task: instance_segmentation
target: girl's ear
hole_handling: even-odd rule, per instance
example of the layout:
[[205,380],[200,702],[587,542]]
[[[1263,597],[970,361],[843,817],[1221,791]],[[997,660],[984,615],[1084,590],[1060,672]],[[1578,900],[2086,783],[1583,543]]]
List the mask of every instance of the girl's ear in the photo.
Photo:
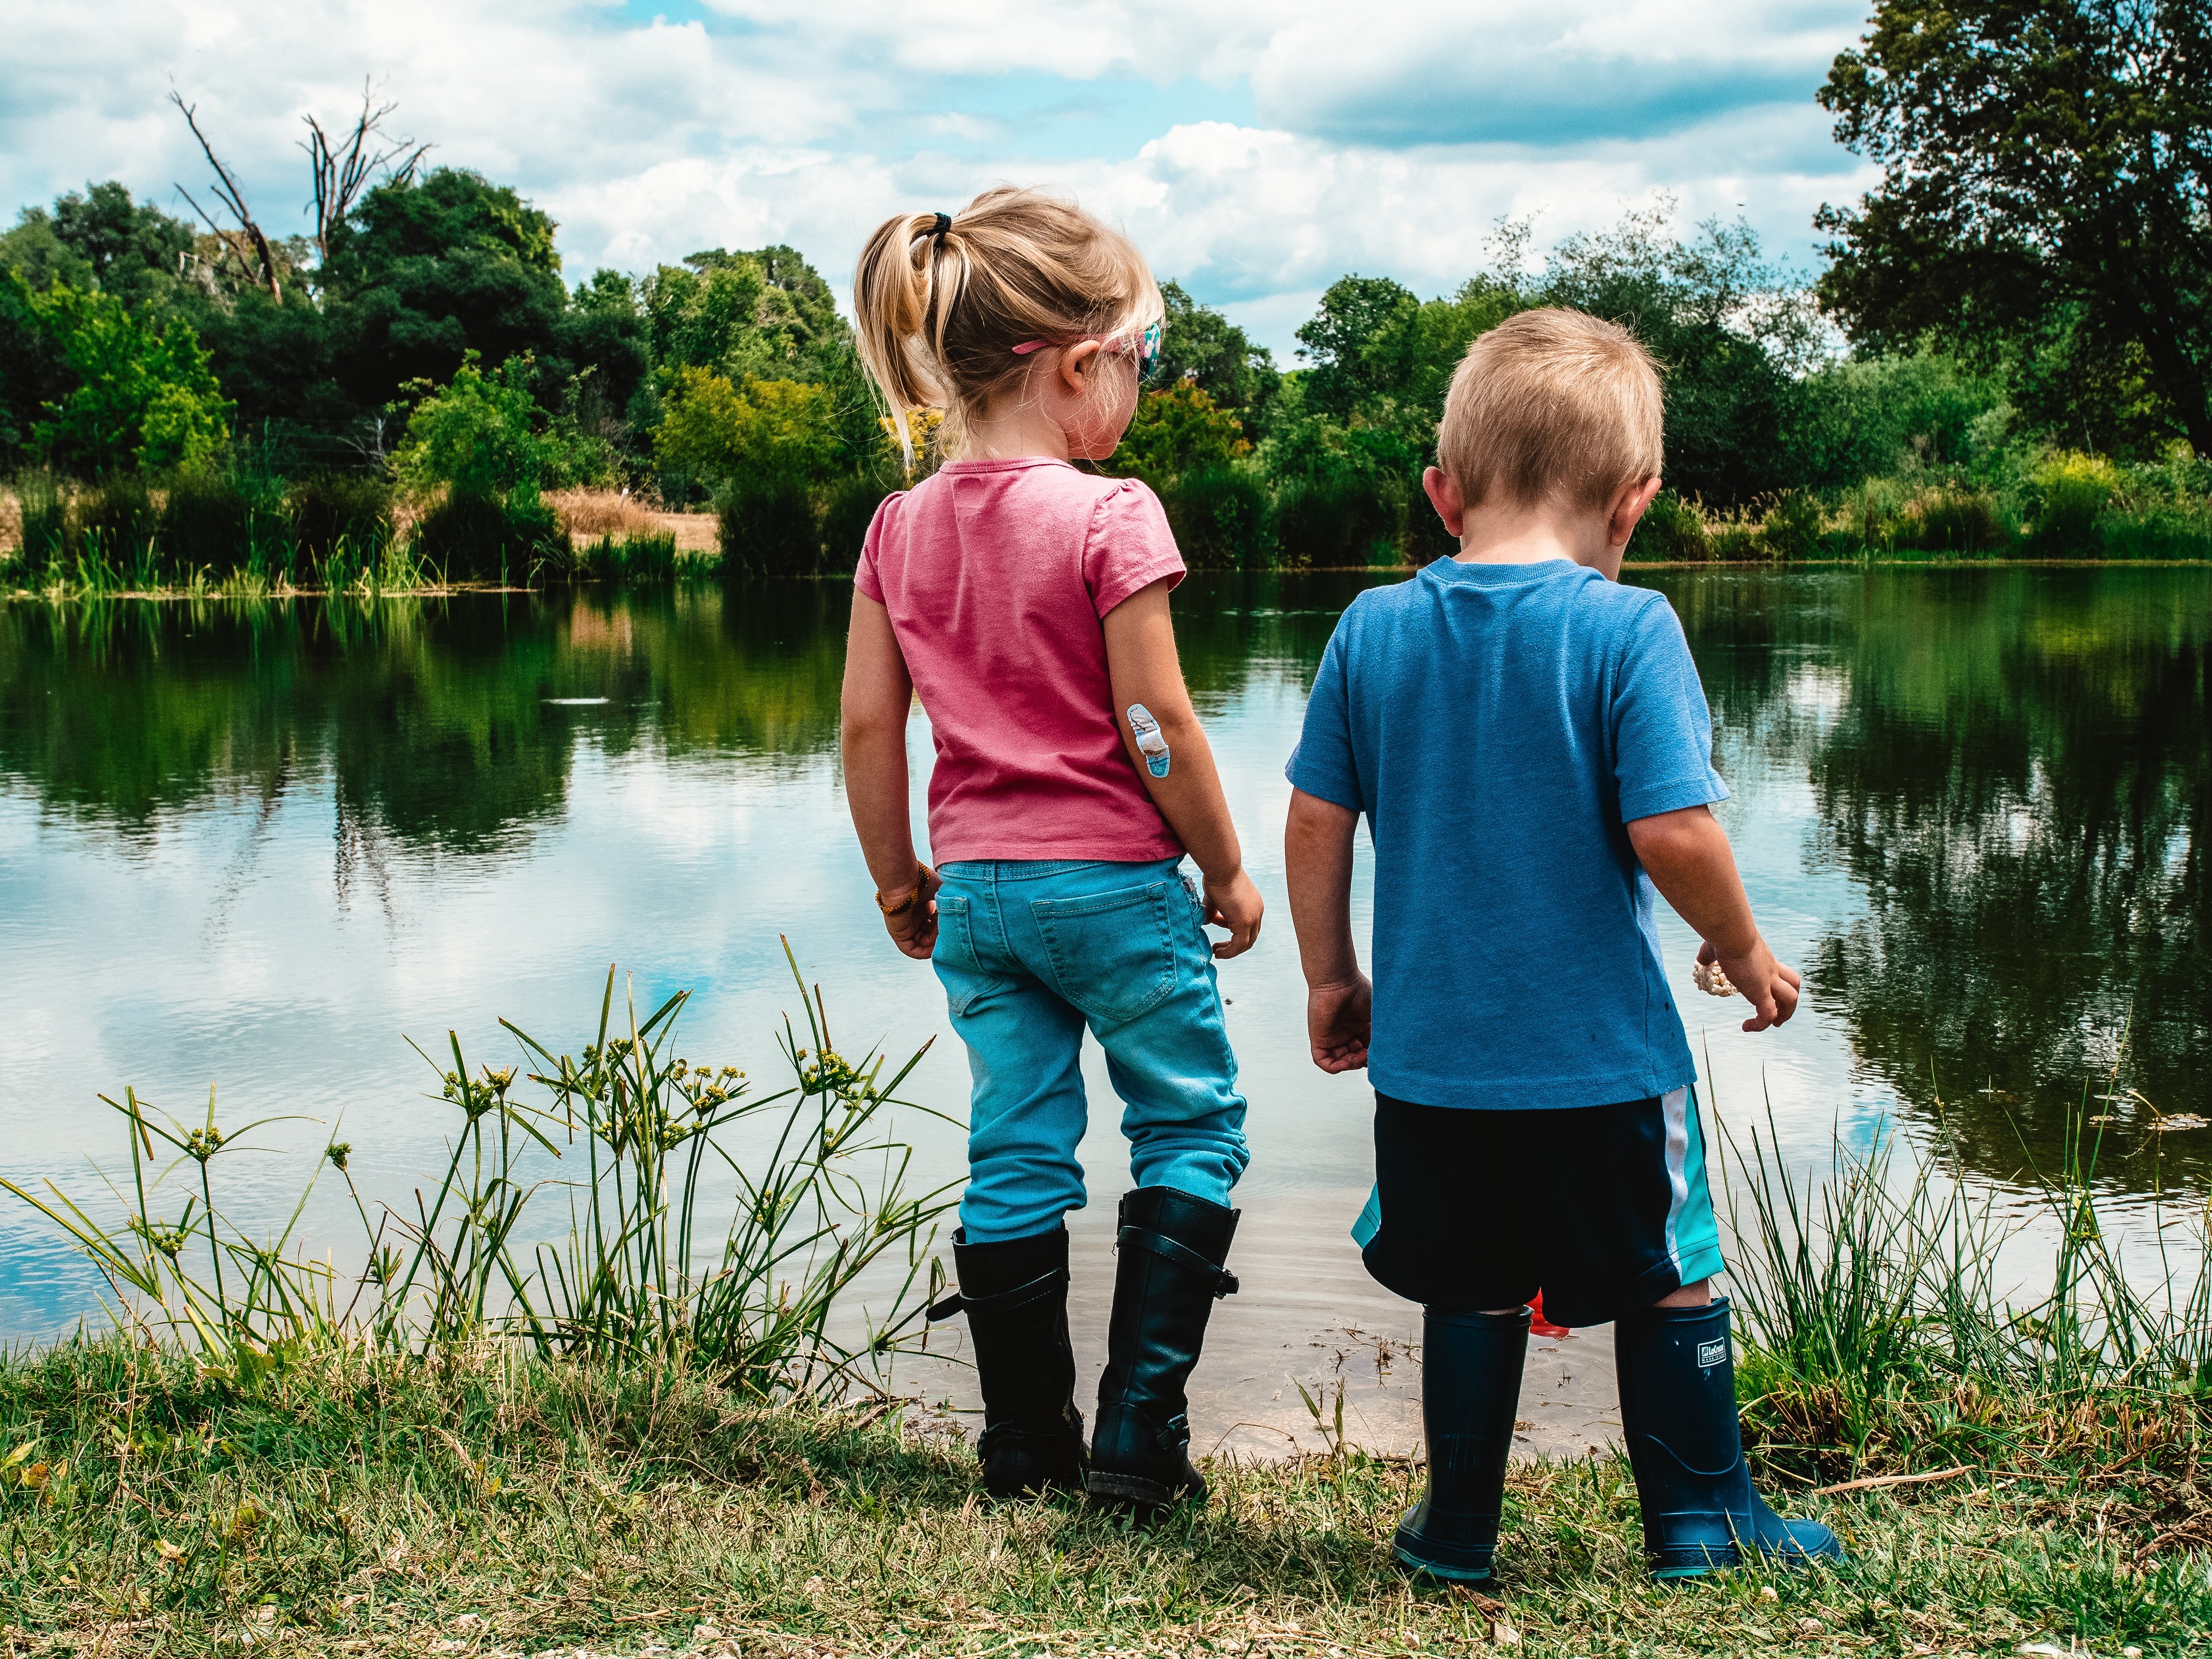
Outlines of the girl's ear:
[[1091,390],[1103,348],[1098,340],[1085,340],[1061,349],[1056,372],[1067,389],[1079,397],[1086,396]]

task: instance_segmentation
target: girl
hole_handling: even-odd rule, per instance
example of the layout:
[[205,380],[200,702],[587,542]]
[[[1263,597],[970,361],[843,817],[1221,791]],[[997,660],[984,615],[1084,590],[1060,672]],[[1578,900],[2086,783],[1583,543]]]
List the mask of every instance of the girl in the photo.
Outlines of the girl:
[[[1158,498],[1141,483],[1097,477],[1070,465],[1114,453],[1158,353],[1163,301],[1134,245],[1073,205],[1034,191],[998,187],[961,210],[893,217],[869,240],[854,283],[860,351],[910,457],[910,416],[940,410],[945,465],[878,510],[858,566],[842,702],[842,749],[849,805],[888,930],[900,951],[933,962],[971,1064],[970,1176],[953,1238],[958,1289],[931,1317],[966,1311],[986,1413],[979,1448],[987,1489],[998,1498],[1084,1485],[1097,1499],[1144,1510],[1206,1492],[1188,1460],[1186,1390],[1213,1299],[1237,1288],[1224,1267],[1238,1214],[1225,1202],[1249,1158],[1213,963],[1250,948],[1263,913],[1178,667],[1167,596],[1185,570]],[[1079,1052],[1086,1024],[1106,1052],[1136,1184],[1121,1200],[1116,1285],[1088,1474],[1066,1318],[1068,1240],[1062,1217],[1086,1201],[1076,1149],[1087,1120]],[[904,730],[917,691],[937,748],[927,811],[935,871],[917,861],[911,835]],[[1202,896],[1177,872],[1187,852],[1203,874]],[[1215,945],[1201,924],[1230,929]]]

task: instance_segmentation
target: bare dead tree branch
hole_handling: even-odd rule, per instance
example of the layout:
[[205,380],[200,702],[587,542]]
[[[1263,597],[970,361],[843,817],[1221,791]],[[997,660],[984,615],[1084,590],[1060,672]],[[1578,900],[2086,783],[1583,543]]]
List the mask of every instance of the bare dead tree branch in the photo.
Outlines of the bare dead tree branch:
[[311,137],[300,146],[308,153],[313,171],[314,236],[319,252],[327,260],[330,229],[347,216],[369,182],[380,177],[410,183],[423,156],[434,146],[408,138],[389,140],[381,130],[382,120],[398,108],[397,102],[375,103],[372,83],[365,79],[361,112],[343,142],[335,143],[313,113],[302,117]]
[[[224,228],[179,184],[176,188],[212,232],[230,248],[257,286],[265,286],[272,298],[281,302],[282,292],[276,262],[267,239],[253,217],[235,178],[220,160],[196,121],[196,106],[187,106],[173,87],[169,100],[179,108],[217,179],[211,193],[236,222],[235,230]],[[258,268],[246,258],[249,248]]]

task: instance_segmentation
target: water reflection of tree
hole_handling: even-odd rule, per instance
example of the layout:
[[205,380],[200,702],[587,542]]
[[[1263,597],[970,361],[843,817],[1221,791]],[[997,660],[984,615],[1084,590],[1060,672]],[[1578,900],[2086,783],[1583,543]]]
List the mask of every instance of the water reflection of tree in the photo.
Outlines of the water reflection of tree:
[[[1834,704],[1771,734],[1803,759],[1824,830],[1814,856],[1833,859],[1866,887],[1868,914],[1823,939],[1813,967],[1820,996],[1846,1012],[1859,1058],[1924,1109],[1941,1089],[1972,1163],[2008,1176],[2022,1166],[2022,1136],[2039,1162],[2058,1155],[2066,1110],[2113,1064],[2121,1031],[2127,1032],[2123,1077],[2166,1111],[2212,1112],[2204,1060],[2212,1029],[2212,579],[2201,571],[1875,573],[1832,614],[1833,648],[1796,661],[1743,647],[1744,618],[1692,620],[1692,638],[1717,702],[1784,703],[1808,667],[1826,674]],[[2107,1154],[2134,1162],[2162,1149],[2169,1170],[2212,1173],[2207,1135],[2175,1135],[2160,1150],[2138,1108],[2097,1102],[2119,1116]],[[1822,629],[1796,624],[1781,630],[1794,643],[1813,643]]]
[[1312,574],[1269,572],[1194,574],[1179,585],[1171,600],[1177,647],[1186,681],[1202,715],[1216,713],[1244,696],[1256,680],[1279,682],[1304,696],[1341,611],[1361,590],[1381,582],[1403,580],[1401,572],[1328,572]]
[[[562,811],[579,744],[587,740],[619,757],[647,744],[671,755],[729,755],[750,762],[817,761],[834,749],[848,588],[828,582],[621,595],[483,596],[369,605],[295,604],[0,608],[0,769],[26,781],[46,807],[139,840],[153,835],[163,814],[216,800],[273,800],[301,777],[328,771],[336,799],[341,878],[380,864],[387,844],[476,854]],[[605,698],[584,707],[560,698]]]

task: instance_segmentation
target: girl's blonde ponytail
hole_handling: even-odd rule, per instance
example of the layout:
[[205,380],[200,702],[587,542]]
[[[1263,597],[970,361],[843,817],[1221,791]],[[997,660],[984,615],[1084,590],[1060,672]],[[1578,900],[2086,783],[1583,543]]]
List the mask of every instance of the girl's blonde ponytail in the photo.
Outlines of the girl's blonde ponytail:
[[985,191],[957,214],[908,213],[885,221],[868,240],[855,269],[854,292],[857,344],[864,367],[888,405],[902,456],[911,468],[914,452],[908,418],[916,410],[941,409],[946,417],[940,441],[956,453],[965,416],[1023,378],[1031,365],[1012,349],[1031,340],[1066,340],[1158,321],[1163,306],[1149,269],[1132,241],[1070,202],[1036,190],[1001,186]]

